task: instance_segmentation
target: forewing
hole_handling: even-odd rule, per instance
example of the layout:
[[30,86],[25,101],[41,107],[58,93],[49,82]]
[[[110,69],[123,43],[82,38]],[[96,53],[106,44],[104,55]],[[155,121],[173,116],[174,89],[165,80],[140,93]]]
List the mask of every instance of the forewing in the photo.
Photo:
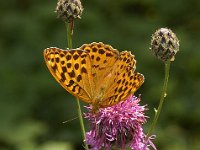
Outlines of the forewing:
[[57,48],[48,48],[44,50],[44,56],[47,66],[51,73],[54,77],[60,84],[63,87],[70,93],[84,101],[88,103],[91,103],[91,84],[93,84],[90,79],[91,73],[91,67],[90,58],[88,54],[88,52],[78,49],[72,50],[64,50]]

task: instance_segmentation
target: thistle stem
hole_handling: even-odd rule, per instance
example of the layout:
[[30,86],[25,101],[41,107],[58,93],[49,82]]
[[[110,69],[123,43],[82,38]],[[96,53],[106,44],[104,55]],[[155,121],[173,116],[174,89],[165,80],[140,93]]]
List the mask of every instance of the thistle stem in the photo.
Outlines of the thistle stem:
[[152,123],[148,131],[146,138],[147,141],[150,136],[151,136],[152,132],[156,126],[159,116],[161,112],[164,101],[165,96],[166,98],[167,92],[167,88],[169,76],[170,68],[170,62],[171,64],[170,60],[166,62],[165,65],[165,74],[163,88],[162,88],[160,100],[159,105],[156,111],[156,108],[155,111],[155,115]]
[[[85,141],[86,137],[85,133],[85,129],[82,115],[82,112],[79,99],[76,97],[77,105],[77,109],[80,123],[82,134],[85,147],[86,150],[88,150],[88,146]],[[70,23],[65,22],[65,23],[67,30],[67,40],[68,48],[71,49],[72,49],[72,43],[73,45],[72,37],[73,35],[74,21],[73,21]]]
[[78,114],[81,128],[82,132],[82,134],[84,141],[84,146],[86,150],[88,150],[89,149],[87,144],[86,143],[85,139],[86,141],[86,136],[85,132],[86,134],[83,120],[82,113],[80,105],[80,102],[78,98],[76,98],[77,102],[78,110]]
[[72,44],[74,43],[72,43],[73,29],[74,25],[73,20],[71,23],[65,22],[65,23],[67,30],[67,40],[68,48],[71,49],[72,49]]

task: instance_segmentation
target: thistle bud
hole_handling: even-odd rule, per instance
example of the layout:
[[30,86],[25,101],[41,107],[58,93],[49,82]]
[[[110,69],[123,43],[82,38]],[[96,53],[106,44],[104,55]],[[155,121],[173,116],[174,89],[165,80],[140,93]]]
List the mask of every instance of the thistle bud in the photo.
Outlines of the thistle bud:
[[69,23],[73,21],[73,20],[79,18],[80,20],[83,10],[83,8],[80,0],[58,0],[56,9],[57,17],[62,19],[63,20],[68,22]]
[[157,58],[165,62],[169,60],[169,61],[173,61],[175,60],[175,56],[176,54],[179,50],[179,41],[175,34],[172,31],[172,30],[165,28],[161,28],[158,30],[152,35],[151,46],[150,48],[151,50]]

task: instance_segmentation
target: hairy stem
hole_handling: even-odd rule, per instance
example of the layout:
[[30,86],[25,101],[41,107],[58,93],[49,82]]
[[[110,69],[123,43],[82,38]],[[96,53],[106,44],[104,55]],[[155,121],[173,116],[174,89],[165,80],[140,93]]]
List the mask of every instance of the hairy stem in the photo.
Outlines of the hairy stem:
[[[77,108],[79,119],[82,132],[83,139],[85,147],[86,150],[88,150],[88,147],[85,141],[86,139],[85,130],[82,114],[82,112],[79,99],[77,98],[76,97],[77,104]],[[71,49],[72,49],[73,39],[72,41],[73,33],[74,23],[73,21],[70,23],[65,22],[65,23],[67,30],[67,40],[68,48]]]
[[156,126],[159,116],[161,112],[165,97],[166,97],[167,93],[167,88],[169,76],[170,68],[170,63],[172,62],[168,61],[165,63],[165,73],[164,82],[161,94],[159,105],[157,109],[156,111],[155,109],[155,115],[152,123],[148,131],[146,138],[147,141],[150,136],[151,136],[152,132]]
[[67,40],[68,48],[71,49],[72,49],[72,43],[73,45],[72,41],[73,31],[74,23],[73,22],[69,23],[65,22],[65,23],[67,30]]

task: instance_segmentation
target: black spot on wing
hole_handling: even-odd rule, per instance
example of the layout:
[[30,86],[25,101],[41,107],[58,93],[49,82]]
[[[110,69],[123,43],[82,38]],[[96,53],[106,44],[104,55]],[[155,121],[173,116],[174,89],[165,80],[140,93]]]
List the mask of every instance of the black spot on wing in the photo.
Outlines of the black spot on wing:
[[70,68],[71,68],[72,64],[71,63],[67,63],[67,67]]
[[86,60],[84,58],[82,61],[81,59],[81,64],[86,64]]
[[93,47],[92,50],[93,52],[97,52],[97,48],[95,47]]
[[59,63],[60,59],[58,57],[54,59],[56,60],[56,63]]
[[67,87],[71,87],[74,83],[74,81],[72,80],[70,80],[68,85],[67,86]]
[[67,61],[71,60],[72,56],[71,55],[67,55],[66,57]]
[[99,54],[104,54],[105,52],[105,50],[103,49],[99,49],[98,53],[99,51]]
[[78,56],[80,55],[76,54],[74,56],[73,54],[73,59],[76,60],[80,57]]
[[78,75],[77,78],[77,82],[80,82],[82,80],[82,76],[80,75]]
[[97,56],[96,61],[100,61],[100,57],[98,57]]
[[79,68],[79,64],[77,62],[74,66],[74,67],[77,71]]
[[70,77],[73,78],[75,77],[75,73],[73,69],[69,74]]
[[87,73],[87,69],[84,67],[81,68],[81,73]]

